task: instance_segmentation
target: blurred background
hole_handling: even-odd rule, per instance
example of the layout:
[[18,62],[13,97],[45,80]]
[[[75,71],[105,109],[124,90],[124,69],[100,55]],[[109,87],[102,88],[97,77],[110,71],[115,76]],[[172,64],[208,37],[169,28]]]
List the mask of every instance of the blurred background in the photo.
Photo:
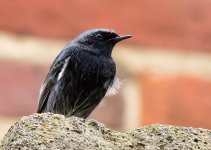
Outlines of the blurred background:
[[38,0],[34,1],[20,0],[15,1],[9,0],[1,0],[0,3],[0,140],[8,129],[16,120],[22,116],[31,114],[36,112],[38,94],[41,85],[53,60],[67,42],[85,30],[93,28],[106,28],[113,29],[120,34],[132,34],[133,38],[118,44],[113,51],[113,56],[118,68],[118,75],[122,82],[122,86],[118,94],[112,97],[105,97],[103,101],[92,114],[89,118],[92,118],[104,123],[108,127],[121,131],[130,131],[135,128],[148,124],[152,124],[156,123],[207,128],[211,130],[211,122],[210,118],[211,110],[211,18],[211,0],[164,0],[160,1],[148,0],[115,0],[92,0],[88,1],[80,0],[62,0],[58,1],[54,0]]

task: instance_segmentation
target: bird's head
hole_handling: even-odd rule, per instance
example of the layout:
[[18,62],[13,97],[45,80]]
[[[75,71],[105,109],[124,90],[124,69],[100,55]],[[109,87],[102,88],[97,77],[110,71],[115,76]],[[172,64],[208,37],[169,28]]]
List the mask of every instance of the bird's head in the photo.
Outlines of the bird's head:
[[97,55],[101,55],[109,57],[111,56],[112,50],[116,43],[117,43],[128,38],[133,37],[130,35],[125,35],[121,36],[116,33],[112,30],[102,29],[91,29],[93,30],[89,30],[81,34],[75,39],[76,41],[83,49],[84,50],[91,52]]

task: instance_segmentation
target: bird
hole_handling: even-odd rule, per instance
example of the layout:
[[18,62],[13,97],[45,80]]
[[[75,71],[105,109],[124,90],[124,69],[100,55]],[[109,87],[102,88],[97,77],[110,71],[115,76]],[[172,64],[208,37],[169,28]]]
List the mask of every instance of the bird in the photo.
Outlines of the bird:
[[92,29],[82,33],[75,38],[71,41],[67,43],[53,62],[41,87],[39,96],[38,100],[38,104],[37,113],[41,113],[48,112],[55,114],[61,114],[67,117],[76,116],[84,119],[88,117],[95,108],[101,101],[108,91],[113,89],[113,93],[115,93],[116,71],[116,65],[112,57],[112,51],[115,44],[121,41],[133,37],[130,35],[118,35],[114,30],[104,29]]

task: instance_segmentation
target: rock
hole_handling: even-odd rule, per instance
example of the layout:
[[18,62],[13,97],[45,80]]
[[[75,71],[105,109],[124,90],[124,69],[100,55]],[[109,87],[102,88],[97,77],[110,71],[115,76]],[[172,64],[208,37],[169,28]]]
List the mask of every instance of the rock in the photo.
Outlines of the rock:
[[46,113],[41,114],[34,114],[30,116],[23,117],[12,126],[1,142],[0,147],[1,150],[52,150],[62,149],[81,150],[131,150],[143,150],[188,150],[201,149],[206,150],[211,149],[211,131],[204,129],[199,129],[188,127],[180,127],[164,125],[155,125],[145,126],[141,128],[136,129],[129,133],[123,133],[111,130],[105,127],[104,125],[93,120],[86,120],[76,117],[66,118],[62,115]]

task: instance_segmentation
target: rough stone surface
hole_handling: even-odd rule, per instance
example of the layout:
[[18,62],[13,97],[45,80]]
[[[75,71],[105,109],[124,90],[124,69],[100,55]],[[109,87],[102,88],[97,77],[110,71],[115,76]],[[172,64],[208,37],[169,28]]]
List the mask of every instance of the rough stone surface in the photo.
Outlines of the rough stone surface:
[[188,127],[180,127],[164,125],[155,125],[145,126],[141,128],[136,129],[129,133],[121,133],[104,127],[104,125],[93,120],[85,120],[77,117],[65,118],[64,116],[47,113],[48,114],[34,114],[30,116],[23,117],[12,126],[1,142],[0,147],[1,150],[26,150],[30,149],[34,150],[38,149],[41,150],[50,149],[54,150],[61,149],[82,150],[80,149],[95,150],[127,150],[131,149],[136,150],[136,149],[143,150],[161,150],[165,149],[178,150],[191,150],[200,149],[207,150],[211,149],[211,131],[204,129],[199,129]]

